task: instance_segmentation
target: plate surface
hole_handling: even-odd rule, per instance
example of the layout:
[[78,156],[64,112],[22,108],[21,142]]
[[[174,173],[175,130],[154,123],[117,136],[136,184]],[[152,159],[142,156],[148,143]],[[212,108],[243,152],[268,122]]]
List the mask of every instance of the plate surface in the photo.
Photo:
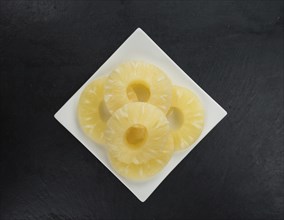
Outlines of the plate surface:
[[[166,177],[187,155],[225,116],[228,113],[203,90],[164,52],[162,50],[145,32],[138,28],[134,32],[112,55],[90,78],[60,109],[55,115],[55,118],[76,138],[99,160],[143,203]],[[141,60],[155,64],[166,72],[174,84],[186,87],[194,91],[200,98],[204,106],[206,115],[204,127],[202,133],[196,142],[188,149],[181,152],[175,153],[171,160],[163,170],[151,179],[143,182],[136,182],[130,181],[118,175],[112,168],[107,158],[105,150],[100,146],[94,143],[88,138],[84,134],[81,130],[77,122],[77,115],[76,113],[77,105],[81,92],[88,82],[100,76],[109,74],[111,71],[121,63],[131,60]]]

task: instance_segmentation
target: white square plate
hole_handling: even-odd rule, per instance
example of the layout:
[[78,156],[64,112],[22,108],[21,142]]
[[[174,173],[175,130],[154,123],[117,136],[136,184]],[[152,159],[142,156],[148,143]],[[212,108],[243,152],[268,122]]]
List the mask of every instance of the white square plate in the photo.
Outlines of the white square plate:
[[[227,113],[221,106],[217,103],[192,80],[155,42],[144,32],[139,27],[112,55],[90,78],[62,107],[55,115],[55,118],[72,134],[96,157],[143,203],[166,177],[187,155],[208,133],[212,128],[218,124]],[[83,89],[88,82],[100,76],[108,74],[121,63],[125,62],[130,60],[141,60],[155,64],[166,72],[169,76],[174,84],[189,88],[195,92],[201,99],[204,105],[206,115],[204,128],[202,134],[192,147],[182,152],[175,153],[171,160],[163,170],[151,179],[143,182],[132,182],[120,176],[113,170],[108,161],[105,150],[100,146],[94,143],[83,134],[77,122],[77,116],[76,112],[78,100]]]

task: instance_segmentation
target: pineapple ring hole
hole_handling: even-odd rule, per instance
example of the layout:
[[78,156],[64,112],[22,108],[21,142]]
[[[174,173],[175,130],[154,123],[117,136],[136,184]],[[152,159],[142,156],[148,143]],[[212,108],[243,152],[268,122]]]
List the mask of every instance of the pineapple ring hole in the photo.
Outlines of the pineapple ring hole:
[[146,102],[149,100],[150,96],[150,91],[149,87],[142,82],[138,81],[139,82],[135,81],[137,82],[132,82],[132,83],[128,85],[127,89],[126,93],[127,92],[128,99],[131,101]]
[[102,120],[103,121],[105,121],[106,122],[110,117],[111,116],[108,110],[104,101],[101,101],[98,108],[100,117]]
[[175,107],[171,107],[167,113],[167,115],[166,116],[169,122],[171,128],[175,130],[179,129],[182,125],[184,120],[184,117],[182,112],[179,108]]
[[129,147],[130,146],[132,148],[136,148],[142,146],[145,142],[148,136],[147,128],[144,126],[140,124],[134,124],[126,130],[125,135],[125,139]]

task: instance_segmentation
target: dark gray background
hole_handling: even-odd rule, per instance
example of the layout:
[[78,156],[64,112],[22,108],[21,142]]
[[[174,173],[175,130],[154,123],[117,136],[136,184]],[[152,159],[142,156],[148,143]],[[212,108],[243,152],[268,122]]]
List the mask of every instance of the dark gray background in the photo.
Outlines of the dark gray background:
[[[0,1],[1,118],[1,220],[12,219],[199,219],[279,219],[284,216],[283,168],[283,5],[281,1],[165,1],[156,2],[129,1],[57,1]],[[53,118],[54,114],[67,100],[102,64],[137,27],[141,27],[185,72],[228,111],[228,115],[186,158],[164,181],[146,202],[142,203],[103,166],[99,161]]]

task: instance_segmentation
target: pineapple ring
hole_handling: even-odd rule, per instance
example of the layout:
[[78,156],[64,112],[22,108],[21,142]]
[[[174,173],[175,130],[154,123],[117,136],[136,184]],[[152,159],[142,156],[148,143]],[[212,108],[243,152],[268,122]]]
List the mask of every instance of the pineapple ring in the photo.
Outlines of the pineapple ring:
[[181,150],[186,148],[193,144],[200,135],[203,129],[204,123],[204,109],[201,102],[197,96],[191,91],[185,88],[177,86],[173,86],[173,90],[172,105],[167,113],[167,117],[170,123],[170,134],[174,141],[175,150]]
[[95,80],[88,84],[81,94],[79,101],[78,108],[78,115],[79,123],[82,129],[90,138],[98,143],[103,144],[104,142],[103,135],[106,127],[106,123],[110,115],[105,105],[103,97],[104,95],[104,87],[107,77],[102,77]]
[[158,108],[151,104],[140,102],[136,102],[132,103],[128,103],[114,113],[107,123],[107,128],[105,131],[105,141],[110,154],[116,159],[124,163],[131,164],[129,163],[140,164],[146,162],[157,157],[162,151],[166,149],[166,143],[169,132],[169,123],[164,113]]
[[173,140],[172,138],[168,138],[168,142],[166,144],[166,148],[162,151],[160,153],[156,158],[152,159],[151,159],[145,163],[136,164],[132,163],[130,164],[124,163],[120,161],[109,153],[108,156],[109,156],[109,160],[113,168],[122,176],[128,179],[133,180],[145,180],[153,176],[162,170],[166,165],[171,158],[173,154],[174,150]]
[[110,112],[112,113],[123,106],[125,104],[132,102],[137,102],[137,101],[150,103],[158,107],[165,113],[167,112],[170,106],[171,99],[172,93],[171,94],[172,86],[171,81],[162,70],[155,66],[154,65],[141,62],[129,62],[120,65],[111,73],[106,83],[105,88],[105,94],[104,98],[107,106]]

